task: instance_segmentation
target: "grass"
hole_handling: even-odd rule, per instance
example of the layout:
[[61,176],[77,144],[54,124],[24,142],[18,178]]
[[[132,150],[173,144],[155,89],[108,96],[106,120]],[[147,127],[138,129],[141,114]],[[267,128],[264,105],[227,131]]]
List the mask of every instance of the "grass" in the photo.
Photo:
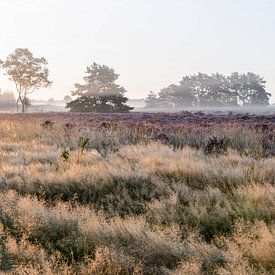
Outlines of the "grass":
[[[81,119],[69,123],[64,120],[14,116],[0,119],[0,167],[0,271],[10,274],[239,274],[275,274],[275,268],[275,170],[275,159],[272,153],[274,146],[274,131],[263,132],[250,126],[235,125],[221,128],[218,124],[206,128],[192,124],[179,127],[139,124],[131,128],[122,123],[97,126]],[[222,142],[222,151],[218,148],[221,138],[226,138],[226,146]]]

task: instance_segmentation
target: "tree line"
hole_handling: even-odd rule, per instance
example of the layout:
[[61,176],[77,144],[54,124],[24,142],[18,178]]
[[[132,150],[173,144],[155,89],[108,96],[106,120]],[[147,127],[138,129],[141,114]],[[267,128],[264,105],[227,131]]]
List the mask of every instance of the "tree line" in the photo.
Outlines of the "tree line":
[[[126,89],[122,86],[116,83],[119,75],[115,73],[114,69],[104,65],[93,63],[92,65],[87,67],[86,74],[84,77],[84,84],[75,83],[75,90],[71,92],[72,96],[76,97],[76,99],[69,101],[66,106],[70,111],[77,112],[127,112],[134,109],[126,104],[128,98],[125,97]],[[14,83],[17,93],[16,105],[18,110],[20,104],[21,108],[21,112],[24,113],[29,103],[29,95],[41,88],[46,88],[52,86],[52,81],[49,80],[49,71],[47,67],[48,63],[44,57],[39,58],[35,57],[28,49],[18,48],[5,59],[4,61],[0,60],[0,66]]]
[[[242,74],[235,72],[229,76],[225,76],[221,74],[215,74],[209,75],[200,73],[190,76],[184,76],[178,85],[172,84],[162,90],[157,94],[150,92],[145,101],[147,108],[183,107],[226,106],[251,106],[260,105],[264,106],[269,105],[269,97],[272,95],[265,90],[265,82],[262,77],[253,73]],[[126,89],[117,83],[119,76],[113,69],[105,65],[95,63],[87,67],[83,79],[84,83],[80,84],[75,84],[75,90],[70,93],[75,99],[69,101],[66,106],[70,111],[77,112],[128,112],[134,108],[127,105]],[[5,59],[4,61],[0,60],[0,66],[14,83],[17,91],[16,105],[18,110],[20,104],[23,114],[30,103],[28,96],[39,89],[49,87],[53,84],[49,79],[49,71],[47,67],[48,63],[44,57],[39,58],[35,57],[28,49],[18,48]],[[2,95],[3,98],[8,95]]]
[[266,81],[260,76],[251,72],[244,74],[235,72],[228,76],[223,75],[218,73],[210,75],[201,73],[189,76],[184,76],[178,85],[172,84],[162,89],[158,94],[150,92],[146,98],[145,103],[147,108],[158,108],[189,107],[226,107],[249,106],[265,106],[269,105],[269,97],[272,95],[266,91],[265,86]]

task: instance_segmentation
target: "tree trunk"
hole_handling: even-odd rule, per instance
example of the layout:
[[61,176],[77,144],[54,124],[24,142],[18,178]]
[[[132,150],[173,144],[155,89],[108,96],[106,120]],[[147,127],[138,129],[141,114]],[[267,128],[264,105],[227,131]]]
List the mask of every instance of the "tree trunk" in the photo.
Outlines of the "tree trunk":
[[26,113],[25,112],[25,104],[26,103],[22,102],[22,114]]
[[24,98],[23,101],[20,97],[19,101],[20,100],[22,106],[21,111],[22,114],[26,113],[25,112],[25,102]]
[[18,114],[19,105],[18,107],[19,101],[19,97],[16,102],[16,106],[17,112]]

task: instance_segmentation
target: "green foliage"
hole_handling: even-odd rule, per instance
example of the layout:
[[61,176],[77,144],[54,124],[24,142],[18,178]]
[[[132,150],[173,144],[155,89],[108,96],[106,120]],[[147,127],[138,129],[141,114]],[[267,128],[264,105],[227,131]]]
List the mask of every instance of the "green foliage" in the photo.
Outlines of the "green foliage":
[[229,76],[225,76],[221,74],[215,74],[209,75],[201,73],[190,76],[184,76],[178,85],[172,84],[167,87],[162,89],[157,95],[151,92],[146,99],[146,107],[150,108],[165,107],[173,108],[174,107],[225,107],[248,106],[265,106],[269,105],[269,98],[272,95],[265,90],[265,82],[263,78],[253,73],[241,74],[235,72]]
[[87,76],[83,77],[86,83],[82,85],[80,84],[75,84],[76,90],[71,94],[79,98],[67,103],[66,107],[70,109],[70,111],[77,112],[103,112],[107,113],[112,112],[121,112],[121,113],[130,111],[133,108],[126,105],[127,99],[124,95],[126,91],[125,88],[115,83],[119,76],[119,75],[114,72],[114,69],[110,68],[105,65],[101,65],[94,63],[89,67],[88,66],[86,72]]
[[90,141],[90,139],[88,138],[81,137],[79,140],[80,153],[82,154],[84,150],[88,145]]
[[162,101],[158,98],[157,94],[156,94],[151,91],[150,91],[148,95],[145,100],[145,107],[148,108],[153,108],[162,107],[161,102]]
[[63,151],[62,149],[60,155],[61,159],[63,159],[64,161],[68,161],[69,159],[70,154],[68,150],[67,149],[63,149]]

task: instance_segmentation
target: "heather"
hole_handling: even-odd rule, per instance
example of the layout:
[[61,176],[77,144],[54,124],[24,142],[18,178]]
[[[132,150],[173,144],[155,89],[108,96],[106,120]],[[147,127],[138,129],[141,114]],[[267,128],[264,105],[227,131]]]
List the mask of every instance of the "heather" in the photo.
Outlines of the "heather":
[[249,114],[209,115],[183,112],[171,114],[74,114],[1,115],[0,120],[0,163],[1,167],[0,198],[0,270],[9,274],[229,274],[274,274],[275,234],[275,158],[275,115],[259,116]]

